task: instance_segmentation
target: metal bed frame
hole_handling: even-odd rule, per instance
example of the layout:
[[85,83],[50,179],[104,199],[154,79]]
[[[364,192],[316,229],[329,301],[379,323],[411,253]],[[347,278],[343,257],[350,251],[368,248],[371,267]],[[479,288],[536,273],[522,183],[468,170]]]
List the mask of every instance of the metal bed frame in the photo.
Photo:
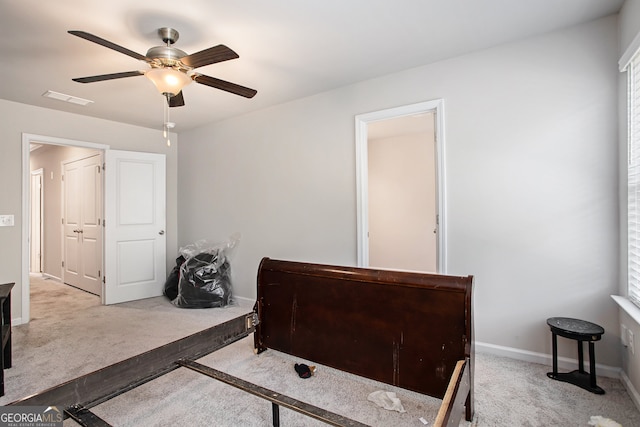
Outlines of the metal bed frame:
[[58,406],[64,408],[65,416],[71,418],[81,425],[88,427],[111,427],[109,423],[92,412],[92,408],[111,399],[179,368],[186,368],[240,389],[271,402],[272,408],[273,426],[280,426],[279,411],[280,406],[296,411],[334,426],[344,426],[363,427],[367,425],[262,387],[194,361],[245,337],[254,332],[257,321],[257,313],[251,312],[215,326],[82,376],[9,404],[19,406]]

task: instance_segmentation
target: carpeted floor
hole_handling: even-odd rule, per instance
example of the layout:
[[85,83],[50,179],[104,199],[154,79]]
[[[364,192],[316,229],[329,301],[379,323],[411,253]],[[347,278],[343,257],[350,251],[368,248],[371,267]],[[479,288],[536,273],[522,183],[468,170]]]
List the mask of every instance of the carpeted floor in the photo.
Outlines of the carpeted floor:
[[98,297],[56,281],[31,277],[31,323],[14,326],[12,330],[13,346],[13,367],[5,371],[5,396],[0,397],[0,405],[5,404],[130,357],[251,311],[251,306],[230,306],[225,308],[204,310],[181,309],[174,306],[164,297],[153,298],[108,306],[101,305]]
[[[0,399],[0,404],[4,404],[248,312],[251,305],[229,307],[222,309],[190,310],[176,308],[163,297],[110,306],[101,306],[97,297],[51,280],[32,278],[32,321],[26,325],[15,326],[13,330],[14,366],[5,372],[6,395]],[[472,423],[462,422],[463,426],[587,426],[591,416],[598,415],[612,419],[624,426],[640,426],[640,414],[619,380],[598,377],[598,384],[607,391],[605,395],[595,395],[572,385],[551,380],[546,375],[550,367],[484,354],[477,354],[475,385],[476,417]],[[250,337],[203,358],[200,362],[294,397],[313,388],[316,392],[311,403],[372,425],[385,426],[424,426],[419,417],[431,420],[432,402],[422,396],[369,381],[346,382],[345,374],[323,367],[312,379],[300,380],[291,367],[295,361],[291,357],[270,350],[257,357],[252,353],[252,341]],[[94,408],[94,412],[116,426],[254,426],[271,425],[271,405],[263,400],[194,373],[181,369]],[[369,392],[381,388],[397,392],[407,412],[402,414],[381,409],[365,399]],[[324,424],[281,409],[281,426],[315,426]],[[65,426],[77,426],[72,420],[65,420]]]
[[[420,416],[431,421],[435,420],[440,400],[344,373],[328,367],[319,366],[315,375],[307,379],[300,379],[293,368],[295,363],[312,363],[276,351],[270,350],[256,356],[253,351],[253,338],[250,336],[202,358],[199,362],[281,394],[288,396],[371,426],[403,426],[420,425]],[[93,412],[114,425],[131,427],[144,425],[169,426],[271,426],[271,404],[267,401],[217,381],[184,369],[180,369],[96,407]],[[367,400],[368,394],[379,390],[396,392],[400,397],[406,413],[386,410]],[[281,426],[309,427],[327,425],[321,422],[291,410],[280,408]]]
[[607,391],[605,395],[597,395],[570,384],[551,380],[545,374],[551,370],[549,366],[525,362],[487,354],[477,354],[475,383],[476,407],[476,417],[473,426],[587,426],[591,416],[599,415],[613,420],[626,427],[640,426],[640,413],[633,403],[622,383],[617,379],[598,377],[598,385]]

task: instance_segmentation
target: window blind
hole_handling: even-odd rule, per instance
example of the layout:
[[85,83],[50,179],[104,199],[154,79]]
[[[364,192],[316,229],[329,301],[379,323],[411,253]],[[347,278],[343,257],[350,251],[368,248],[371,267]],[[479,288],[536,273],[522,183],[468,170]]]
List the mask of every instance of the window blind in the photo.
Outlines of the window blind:
[[628,298],[635,304],[640,307],[640,50],[632,58],[627,67],[628,77],[628,168]]

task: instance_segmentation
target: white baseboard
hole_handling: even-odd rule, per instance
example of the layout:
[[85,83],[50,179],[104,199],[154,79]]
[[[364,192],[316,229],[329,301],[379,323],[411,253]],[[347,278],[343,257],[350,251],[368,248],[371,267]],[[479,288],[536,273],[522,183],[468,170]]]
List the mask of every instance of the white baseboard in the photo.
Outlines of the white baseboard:
[[630,379],[624,371],[621,371],[620,378],[628,393],[634,403],[640,412],[640,395],[633,385]]
[[18,325],[20,325],[24,323],[22,317],[14,318],[12,317],[11,321],[12,327]]
[[53,275],[45,273],[42,273],[42,277],[45,278],[52,279],[57,281],[62,282],[62,279]]
[[[485,343],[475,342],[475,346],[476,352],[491,354],[543,365],[552,366],[552,355],[496,345]],[[621,368],[596,363],[596,374],[599,376],[621,379]],[[558,368],[567,371],[578,369],[578,360],[564,357],[558,357]]]
[[250,298],[235,296],[234,294],[233,298],[238,304],[239,305],[243,307],[253,308],[253,307],[255,303],[255,299],[250,299]]
[[54,275],[42,272],[40,273],[31,273],[30,271],[29,276],[38,276],[38,275],[43,279],[50,279],[62,282],[62,280],[60,277],[54,276]]

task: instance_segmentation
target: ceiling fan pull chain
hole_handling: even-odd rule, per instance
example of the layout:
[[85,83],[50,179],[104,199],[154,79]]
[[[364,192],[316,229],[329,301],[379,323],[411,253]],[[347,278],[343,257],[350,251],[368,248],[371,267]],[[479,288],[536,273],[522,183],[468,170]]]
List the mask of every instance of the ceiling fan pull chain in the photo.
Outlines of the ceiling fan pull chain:
[[166,98],[166,102],[163,102],[164,106],[164,122],[163,127],[164,131],[163,134],[166,139],[167,145],[169,148],[171,144],[169,133],[169,120],[170,122],[169,116],[170,112],[169,107],[170,95],[167,93],[165,93]]

